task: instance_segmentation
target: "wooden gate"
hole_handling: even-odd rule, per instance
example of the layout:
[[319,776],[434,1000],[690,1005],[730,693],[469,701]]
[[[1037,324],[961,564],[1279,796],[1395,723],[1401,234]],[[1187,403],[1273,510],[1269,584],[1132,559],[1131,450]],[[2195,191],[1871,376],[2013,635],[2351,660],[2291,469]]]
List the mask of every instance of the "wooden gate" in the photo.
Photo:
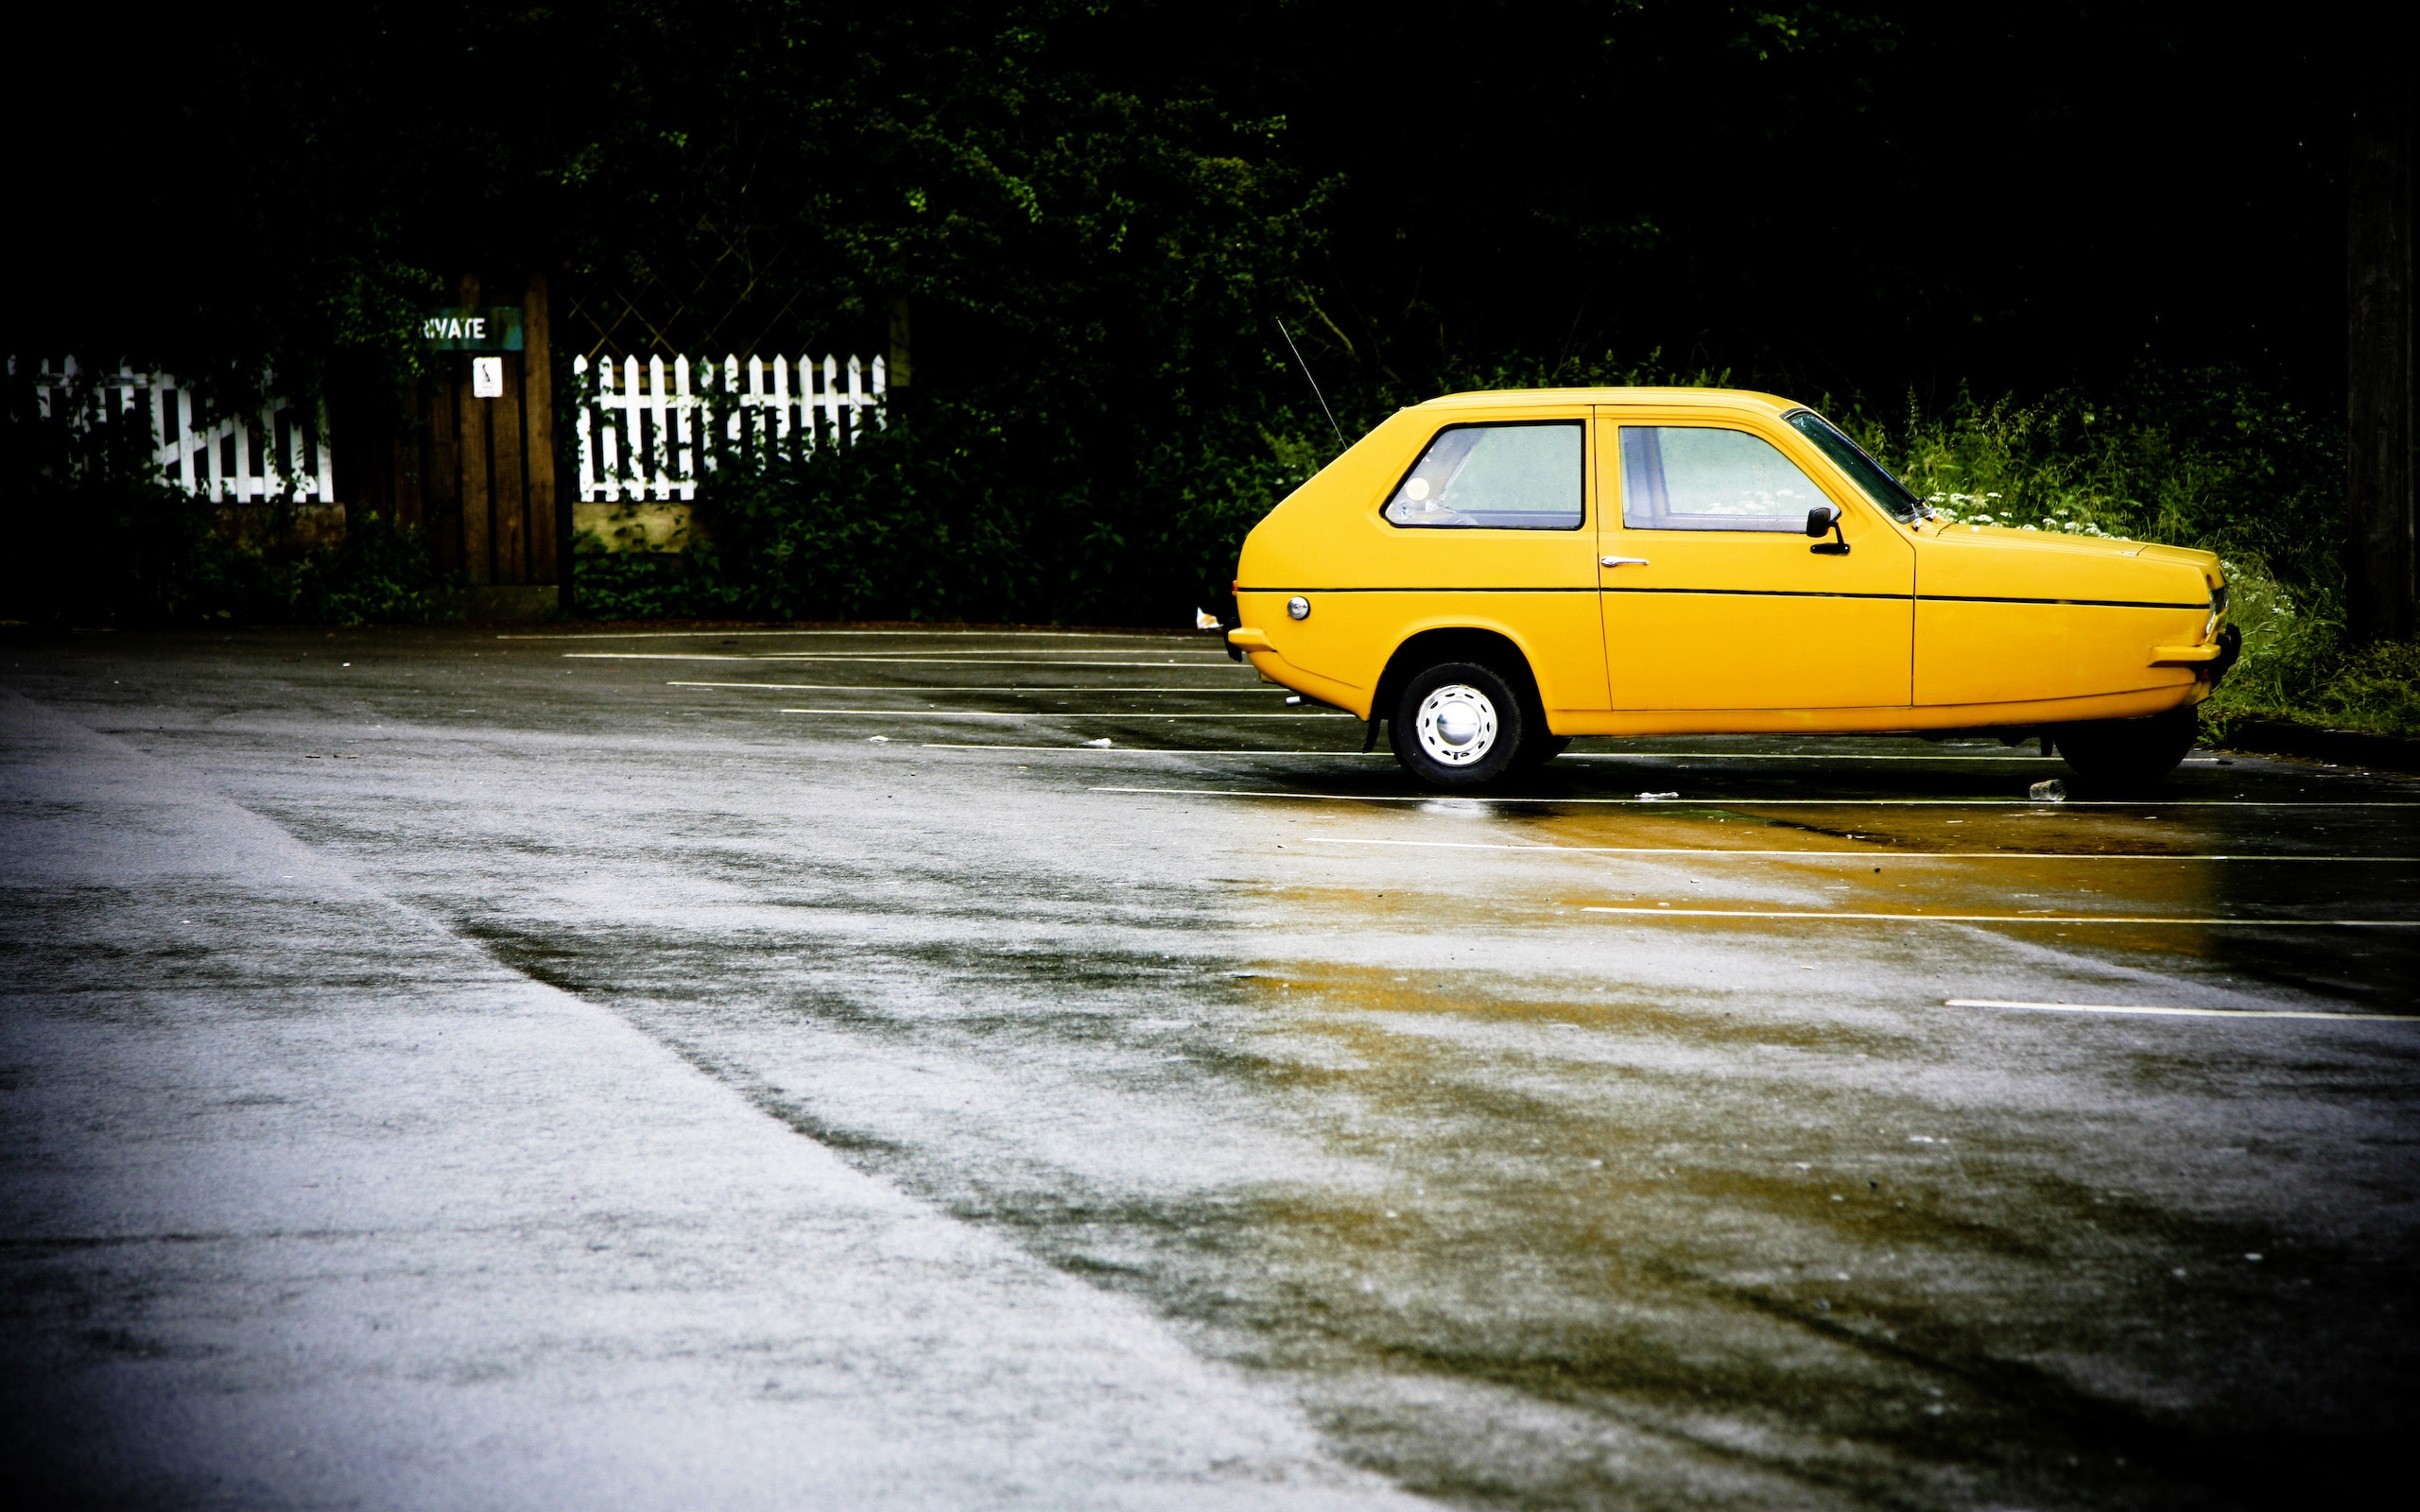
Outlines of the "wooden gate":
[[[550,313],[546,277],[537,272],[502,288],[465,274],[456,287],[456,311],[518,317],[518,350],[501,345],[497,330],[448,329],[441,318],[432,318],[429,378],[403,396],[402,424],[366,431],[355,505],[381,510],[402,525],[425,527],[440,567],[461,573],[472,588],[468,609],[475,618],[542,613],[567,600],[570,510],[558,462]],[[475,392],[473,365],[483,358],[501,365],[500,384],[492,398]]]

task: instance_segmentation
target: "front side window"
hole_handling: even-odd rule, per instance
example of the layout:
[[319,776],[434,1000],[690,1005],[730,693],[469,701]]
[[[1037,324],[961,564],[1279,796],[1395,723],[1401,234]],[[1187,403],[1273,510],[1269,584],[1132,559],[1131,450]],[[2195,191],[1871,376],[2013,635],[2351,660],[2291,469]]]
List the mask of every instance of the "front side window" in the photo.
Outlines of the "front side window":
[[1491,528],[1576,531],[1583,522],[1582,424],[1559,421],[1453,426],[1438,434],[1384,507],[1384,517],[1398,526],[1424,528]]
[[1624,478],[1623,524],[1633,529],[1804,532],[1808,510],[1830,503],[1800,470],[1769,442],[1746,432],[1718,428],[1622,426],[1620,431]]
[[1873,502],[1902,522],[1913,522],[1923,510],[1923,501],[1854,441],[1811,410],[1799,410],[1785,417],[1787,422],[1820,449],[1847,474]]

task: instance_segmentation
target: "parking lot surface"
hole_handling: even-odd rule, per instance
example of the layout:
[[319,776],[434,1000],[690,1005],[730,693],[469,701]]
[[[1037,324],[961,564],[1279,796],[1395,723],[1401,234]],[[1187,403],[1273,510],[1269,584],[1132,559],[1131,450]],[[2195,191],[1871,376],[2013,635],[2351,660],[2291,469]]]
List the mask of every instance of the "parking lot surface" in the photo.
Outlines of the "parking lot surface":
[[941,630],[448,630],[18,635],[0,648],[5,1239],[12,1463],[63,1503],[330,1505],[2224,1506],[2320,1499],[2380,1472],[2413,1421],[2420,1105],[2420,782],[2200,751],[2154,795],[2027,796],[2065,768],[2023,747],[1875,738],[1584,741],[1525,784],[1473,799],[1422,793],[1333,711],[1293,710],[1203,636]]

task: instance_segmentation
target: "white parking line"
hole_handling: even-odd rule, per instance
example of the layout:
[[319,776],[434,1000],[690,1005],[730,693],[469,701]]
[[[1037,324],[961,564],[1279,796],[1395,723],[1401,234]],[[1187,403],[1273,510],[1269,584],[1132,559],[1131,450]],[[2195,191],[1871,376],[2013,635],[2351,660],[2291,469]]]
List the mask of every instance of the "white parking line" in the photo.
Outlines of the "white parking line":
[[962,718],[1019,720],[1034,717],[1028,713],[1009,712],[810,709],[785,708],[777,711],[785,714],[861,716],[909,719]]
[[[2063,758],[2014,752],[1975,754],[1814,753],[1670,751],[1629,752],[1565,752],[1556,758],[1557,762],[1694,760],[1870,762],[2061,762]],[[2180,765],[2215,765],[2218,758],[2188,758]]]
[[543,641],[676,638],[731,640],[745,637],[804,637],[820,636],[957,638],[977,640],[1032,639],[1114,639],[1147,642],[1162,641],[1167,638],[1133,632],[1091,632],[1050,630],[1022,631],[990,631],[926,629],[729,629],[721,630],[673,630],[610,632],[539,632],[498,634],[495,638],[504,641]]
[[[995,651],[960,652],[956,658],[923,657],[909,651],[800,652],[770,651],[749,653],[746,659],[761,662],[846,661],[897,662],[947,661],[972,665],[1003,662],[1011,658],[1055,655],[1073,656],[1099,655],[1120,651],[1129,656],[1150,655],[1146,647],[1093,648],[1055,653],[1045,647],[1021,647]],[[1182,651],[1136,663],[1143,665],[1183,665],[1177,656],[1198,656],[1208,669],[1254,675],[1249,666],[1240,666],[1215,653]],[[599,656],[616,653],[565,653]],[[620,653],[626,655],[640,655],[648,653]]]
[[2216,1008],[2141,1005],[2120,1005],[1988,1000],[1952,999],[1944,1001],[1946,1006],[2073,1013],[2253,1019],[2346,1020],[2420,1022],[2420,1015],[2303,1010]]
[[[1269,685],[1254,683],[1230,690],[1163,686],[1140,687],[980,685],[948,686],[905,684],[886,686],[855,684],[830,685],[673,679],[666,686],[780,691],[991,692],[1075,692],[1111,694],[1173,694],[1231,693],[1236,696],[1263,693]],[[1901,754],[1681,752],[1565,753],[1558,760],[1589,761],[1738,760],[1743,761],[1833,761],[1850,763],[1879,761],[1957,762],[2060,761],[2056,758],[2016,754],[1958,755],[1907,755]],[[2208,765],[2215,758],[2195,758],[2184,765]],[[687,659],[668,655],[637,653],[656,659]],[[730,657],[725,660],[764,661],[765,657]],[[873,658],[876,661],[899,660],[894,658]]]
[[1078,685],[1038,685],[1014,683],[959,686],[925,685],[909,683],[823,685],[671,679],[666,686],[793,691],[847,691],[909,694],[974,692],[1021,694],[1072,693],[1133,695],[1138,694],[1219,694],[1230,696],[1261,693],[1261,688],[1246,687],[1229,690],[1170,687],[1111,687]]
[[[1347,757],[1356,759],[1394,760],[1392,752],[1363,752],[1356,750],[1309,750],[1288,749],[1253,750],[1221,750],[1172,747],[1057,746],[1014,745],[989,743],[921,743],[919,748],[960,750],[997,750],[1090,755],[1166,755],[1270,757],[1298,758],[1311,756],[1325,758]],[[1093,789],[1097,791],[1127,791],[1122,789]]]
[[676,661],[681,662],[735,662],[757,664],[771,662],[804,662],[833,664],[905,664],[981,667],[1017,665],[1069,667],[1145,668],[1164,672],[1167,670],[1201,670],[1241,676],[1238,670],[1220,662],[1191,665],[1172,661],[1099,661],[1090,662],[1042,660],[1025,661],[879,655],[826,655],[766,656],[719,653],[576,652],[561,653],[564,659]]
[[1679,909],[1657,906],[1583,905],[1582,912],[1651,916],[1661,919],[1755,919],[1983,923],[2178,925],[2275,928],[2420,928],[2420,919],[2267,919],[2214,917],[2080,916],[2027,915],[1946,915],[1853,912]]
[[1908,851],[1893,850],[1712,849],[1537,845],[1312,836],[1309,843],[1336,845],[1552,852],[1580,856],[1599,854],[1847,859],[1859,862],[1922,860],[2189,861],[2211,862],[2302,862],[2420,864],[2420,856],[2298,855],[2268,854],[2030,852],[2026,851]]
[[878,716],[911,719],[966,717],[1036,720],[1063,719],[1115,720],[1123,721],[1211,719],[1229,720],[1298,720],[1340,717],[1336,714],[1306,711],[1280,713],[1129,713],[1062,711],[1024,712],[987,712],[897,709],[784,709],[778,712],[792,714]]
[[2011,807],[2035,809],[2109,809],[2169,810],[2186,808],[2317,809],[2420,809],[2420,802],[2370,800],[2291,800],[2278,801],[2194,799],[2092,800],[2070,799],[2053,804],[2029,799],[1814,799],[1693,798],[1688,799],[1619,798],[1521,797],[1482,794],[1350,795],[1253,790],[1135,788],[1101,786],[1089,790],[1101,793],[1376,803],[1426,803],[1444,800],[1492,804],[1552,804],[1659,808],[1789,809],[1818,807]]

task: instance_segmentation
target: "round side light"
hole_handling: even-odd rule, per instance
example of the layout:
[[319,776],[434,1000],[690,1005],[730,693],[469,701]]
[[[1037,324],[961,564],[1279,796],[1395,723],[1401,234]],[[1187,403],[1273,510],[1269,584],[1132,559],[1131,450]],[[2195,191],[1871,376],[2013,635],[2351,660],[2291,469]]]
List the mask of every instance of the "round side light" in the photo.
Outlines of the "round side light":
[[1290,618],[1299,621],[1307,618],[1311,610],[1311,606],[1306,596],[1297,595],[1288,600],[1287,610]]

